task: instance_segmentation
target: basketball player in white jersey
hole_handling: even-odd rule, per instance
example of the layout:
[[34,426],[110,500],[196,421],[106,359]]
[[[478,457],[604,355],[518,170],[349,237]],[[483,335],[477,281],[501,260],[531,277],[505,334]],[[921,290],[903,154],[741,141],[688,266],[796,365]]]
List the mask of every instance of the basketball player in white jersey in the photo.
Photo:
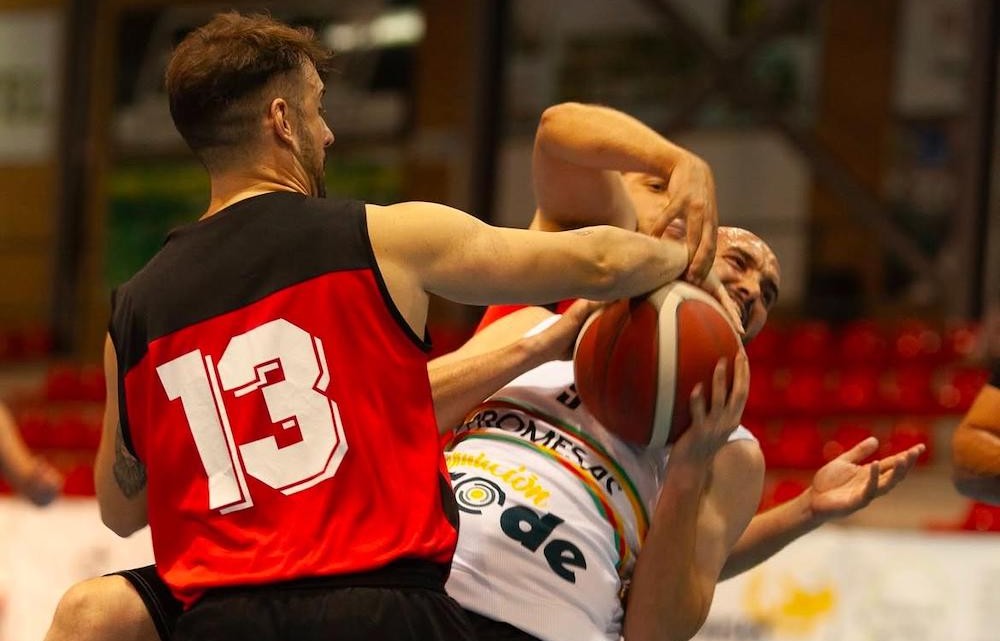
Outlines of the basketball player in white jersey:
[[[877,450],[877,441],[868,439],[818,471],[809,490],[790,502],[757,517],[764,463],[753,436],[737,425],[746,382],[738,368],[732,400],[694,413],[696,423],[669,451],[632,448],[602,428],[576,398],[570,363],[555,361],[522,375],[468,416],[448,457],[463,524],[448,590],[468,610],[486,617],[476,621],[482,639],[609,640],[690,639],[707,616],[717,581],[754,566],[826,520],[851,513],[895,486],[913,466],[922,446],[865,466],[857,464]],[[625,114],[597,106],[566,104],[546,110],[534,149],[534,175],[538,208],[531,228],[556,231],[600,221],[678,239],[684,228],[668,223],[675,192],[685,194],[687,208],[714,208],[714,186],[707,165]],[[737,305],[745,341],[759,333],[778,294],[780,274],[776,257],[762,240],[744,230],[721,228],[708,290],[722,286]],[[522,309],[492,322],[451,359],[478,358],[552,316],[538,307]]]

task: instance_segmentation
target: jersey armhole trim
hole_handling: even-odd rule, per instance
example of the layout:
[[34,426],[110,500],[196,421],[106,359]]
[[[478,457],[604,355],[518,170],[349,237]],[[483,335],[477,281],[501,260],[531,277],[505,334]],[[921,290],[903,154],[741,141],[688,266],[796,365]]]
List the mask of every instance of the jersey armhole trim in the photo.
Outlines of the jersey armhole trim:
[[124,381],[126,372],[123,368],[125,364],[122,351],[121,341],[116,338],[114,318],[114,310],[118,292],[115,289],[112,293],[112,307],[111,318],[108,324],[108,333],[115,350],[116,371],[116,383],[118,394],[117,404],[118,408],[118,428],[121,432],[123,444],[128,452],[140,462],[142,459],[138,455],[135,449],[128,420],[125,385]]
[[425,327],[425,338],[419,337],[403,316],[390,295],[374,253],[374,249],[370,237],[367,222],[367,210],[364,203],[360,203],[361,211],[359,226],[369,261],[369,266],[372,272],[381,295],[388,310],[398,325],[415,345],[425,353],[430,352],[432,346]]

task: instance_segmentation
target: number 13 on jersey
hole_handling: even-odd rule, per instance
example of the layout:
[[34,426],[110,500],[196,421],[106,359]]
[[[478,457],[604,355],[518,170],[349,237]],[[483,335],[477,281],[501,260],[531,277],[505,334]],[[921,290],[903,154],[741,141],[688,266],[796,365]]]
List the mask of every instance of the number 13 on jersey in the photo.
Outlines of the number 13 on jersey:
[[[224,514],[252,507],[253,503],[246,481],[246,474],[287,495],[302,491],[334,476],[348,448],[337,404],[324,394],[330,382],[330,376],[321,339],[282,318],[266,323],[231,339],[217,364],[199,350],[193,350],[156,368],[169,400],[180,401],[207,477],[209,508]],[[240,397],[260,391],[271,420],[282,429],[300,428],[301,441],[280,448],[273,435],[237,445],[223,398],[223,391]],[[267,373],[280,368],[284,373],[284,380],[268,382]]]

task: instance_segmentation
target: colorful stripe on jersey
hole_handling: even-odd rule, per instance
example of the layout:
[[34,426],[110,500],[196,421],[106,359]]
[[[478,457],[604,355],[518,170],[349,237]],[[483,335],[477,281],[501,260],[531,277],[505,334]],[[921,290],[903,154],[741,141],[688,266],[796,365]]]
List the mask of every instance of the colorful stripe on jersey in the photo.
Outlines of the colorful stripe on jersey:
[[610,526],[614,535],[614,545],[617,551],[618,559],[616,566],[619,575],[623,575],[623,568],[627,567],[626,562],[632,559],[631,547],[627,543],[623,521],[596,482],[585,470],[562,456],[557,452],[544,445],[524,440],[517,436],[480,429],[473,429],[457,435],[450,445],[454,446],[464,441],[480,439],[510,443],[536,452],[557,463],[573,475],[587,491],[598,511]]
[[649,517],[647,509],[632,479],[621,466],[592,435],[569,423],[520,400],[500,396],[492,398],[482,403],[470,417],[484,409],[494,408],[516,410],[531,418],[553,425],[569,435],[575,438],[598,458],[605,468],[611,471],[628,499],[637,523],[638,542],[644,541],[649,525]]

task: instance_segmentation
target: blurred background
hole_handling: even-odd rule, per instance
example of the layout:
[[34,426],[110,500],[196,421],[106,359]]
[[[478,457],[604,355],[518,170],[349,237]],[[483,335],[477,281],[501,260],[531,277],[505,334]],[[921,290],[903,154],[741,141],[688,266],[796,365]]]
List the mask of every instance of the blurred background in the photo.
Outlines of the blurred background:
[[[783,266],[782,292],[770,326],[751,346],[753,384],[745,422],[760,438],[769,469],[762,510],[803,490],[815,469],[869,434],[880,436],[884,455],[923,441],[929,449],[905,485],[838,527],[806,538],[759,571],[721,586],[715,610],[699,639],[996,640],[989,613],[1000,605],[1000,512],[957,496],[948,478],[950,432],[986,379],[988,357],[1000,355],[1000,175],[997,168],[998,3],[993,0],[321,0],[226,4],[156,0],[0,0],[0,389],[29,445],[66,473],[65,497],[43,513],[11,498],[0,503],[0,640],[26,639],[45,628],[57,597],[73,581],[146,558],[144,543],[110,541],[92,512],[92,463],[104,397],[100,359],[111,290],[153,255],[170,228],[198,217],[208,203],[207,179],[170,122],[162,80],[166,58],[179,39],[221,9],[264,10],[288,22],[312,27],[339,56],[326,93],[328,121],[337,138],[328,161],[329,192],[379,203],[415,199],[445,202],[500,225],[525,226],[534,210],[529,167],[534,131],[543,108],[567,100],[607,104],[631,114],[708,160],[716,175],[721,221],[753,230],[773,246]],[[469,335],[482,310],[434,301],[430,324],[437,354],[453,348]],[[58,552],[66,531],[81,532],[70,552]],[[46,559],[43,573],[20,558]]]

